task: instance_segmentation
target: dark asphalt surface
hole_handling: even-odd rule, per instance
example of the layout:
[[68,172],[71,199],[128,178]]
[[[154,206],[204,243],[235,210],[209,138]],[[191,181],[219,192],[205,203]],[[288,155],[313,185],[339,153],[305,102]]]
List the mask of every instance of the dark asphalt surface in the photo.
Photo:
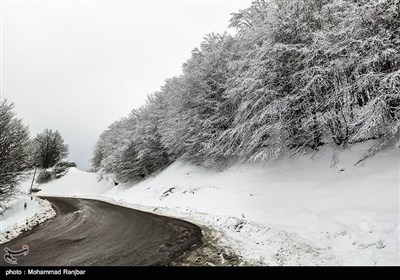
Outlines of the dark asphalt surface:
[[52,203],[57,213],[55,217],[45,222],[15,239],[0,245],[1,266],[10,266],[3,258],[5,246],[12,250],[21,250],[23,244],[29,245],[29,254],[25,256],[18,256],[18,265],[27,266],[84,266],[88,265],[95,266],[101,265],[108,266],[131,266],[168,265],[179,256],[196,244],[201,243],[201,228],[187,222],[130,209],[95,200],[71,198],[44,197]]

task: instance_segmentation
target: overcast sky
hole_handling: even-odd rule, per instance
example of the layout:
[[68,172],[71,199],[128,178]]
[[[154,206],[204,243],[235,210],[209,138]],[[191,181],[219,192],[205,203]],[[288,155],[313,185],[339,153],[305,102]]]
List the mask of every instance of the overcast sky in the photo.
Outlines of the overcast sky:
[[2,1],[1,21],[2,25],[2,82],[3,96],[14,103],[17,114],[30,128],[32,137],[46,128],[58,129],[70,147],[69,160],[75,161],[81,169],[88,169],[93,147],[100,133],[115,120],[128,115],[131,110],[143,104],[147,94],[157,91],[167,78],[181,74],[181,64],[190,57],[191,50],[198,46],[206,33],[228,31],[230,14],[251,5],[251,1],[110,1],[12,1]]

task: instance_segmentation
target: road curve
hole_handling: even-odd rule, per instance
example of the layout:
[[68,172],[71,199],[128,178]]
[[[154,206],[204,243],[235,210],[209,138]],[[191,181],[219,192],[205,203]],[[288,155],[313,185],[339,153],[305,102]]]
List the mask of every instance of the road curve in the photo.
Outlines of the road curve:
[[15,239],[0,245],[1,265],[9,265],[3,258],[4,249],[7,247],[12,250],[21,250],[23,244],[29,245],[29,253],[25,256],[18,256],[18,265],[29,266],[51,266],[55,265],[66,266],[147,266],[154,265],[158,266],[167,265],[194,245],[200,243],[202,237],[200,228],[188,222],[122,207],[99,201],[75,198],[44,197],[52,203],[57,213],[55,217],[45,222]]

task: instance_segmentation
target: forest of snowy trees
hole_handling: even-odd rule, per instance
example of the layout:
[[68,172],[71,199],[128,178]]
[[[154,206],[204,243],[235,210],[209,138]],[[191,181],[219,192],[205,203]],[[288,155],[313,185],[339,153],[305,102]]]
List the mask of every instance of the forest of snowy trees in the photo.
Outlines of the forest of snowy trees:
[[21,177],[24,170],[28,168],[28,154],[29,132],[27,127],[23,125],[21,120],[16,117],[13,111],[13,105],[5,100],[1,100],[0,103],[0,200],[5,197],[11,194]]
[[222,167],[237,161],[269,161],[284,155],[292,155],[305,150],[317,150],[324,145],[334,145],[341,149],[358,142],[375,139],[376,143],[365,157],[371,156],[382,148],[389,145],[399,149],[400,107],[400,0],[271,0],[267,1],[255,1],[250,7],[232,15],[230,26],[238,30],[234,36],[226,34],[211,34],[206,36],[200,47],[193,50],[191,58],[183,64],[183,75],[166,80],[160,91],[149,96],[145,105],[135,110],[127,117],[113,123],[101,135],[95,147],[92,162],[95,169],[115,174],[118,180],[125,182],[134,182],[162,169],[177,159],[208,167]]
[[16,115],[14,111],[14,105],[5,99],[1,99],[0,102],[0,203],[10,197],[15,191],[15,189],[22,178],[23,178],[24,172],[34,167],[45,168],[51,167],[65,158],[68,154],[68,145],[65,144],[63,139],[58,131],[46,129],[41,133],[37,134],[34,139],[30,139],[29,134],[29,130]]

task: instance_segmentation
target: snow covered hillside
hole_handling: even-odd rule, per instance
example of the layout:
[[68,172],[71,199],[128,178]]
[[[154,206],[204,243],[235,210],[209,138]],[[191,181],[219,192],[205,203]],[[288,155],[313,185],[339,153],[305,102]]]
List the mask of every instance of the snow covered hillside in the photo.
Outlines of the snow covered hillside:
[[182,163],[175,163],[159,174],[133,186],[121,185],[115,186],[111,178],[92,173],[88,173],[72,168],[65,177],[42,186],[41,195],[82,196],[104,199],[116,203],[131,207],[186,219],[214,230],[219,244],[230,248],[239,255],[244,264],[269,265],[399,265],[399,157],[391,150],[382,151],[361,166],[353,166],[369,146],[367,142],[342,152],[336,152],[334,157],[331,149],[308,156],[299,157],[293,160],[283,160],[263,166],[258,164],[247,164],[237,165],[221,172],[213,171]]

